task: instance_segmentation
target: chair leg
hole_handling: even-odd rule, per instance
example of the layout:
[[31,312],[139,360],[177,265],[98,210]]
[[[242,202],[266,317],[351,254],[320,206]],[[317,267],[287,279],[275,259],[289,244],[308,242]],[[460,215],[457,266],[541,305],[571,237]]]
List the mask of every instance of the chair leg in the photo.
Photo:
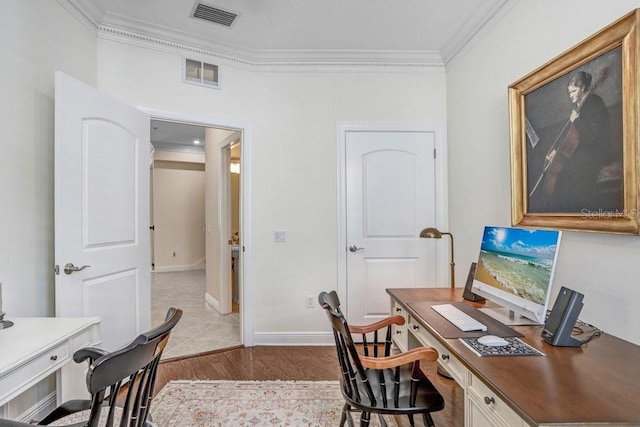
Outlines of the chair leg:
[[411,426],[415,426],[415,424],[413,414],[407,414],[409,421],[409,422]]
[[370,422],[370,415],[372,415],[368,412],[364,412],[364,410],[361,415],[360,423],[360,427],[368,427]]
[[434,427],[435,425],[430,413],[423,413],[423,419],[425,426],[430,427]]
[[339,427],[343,427],[346,421],[346,412],[344,406],[341,412],[341,416],[339,424]]
[[[349,418],[349,404],[347,403],[346,402],[342,408],[342,412],[340,415],[340,422],[339,427],[343,427],[344,426],[344,422],[348,420],[346,419]],[[351,423],[349,423],[349,426],[351,426]]]
[[344,406],[343,406],[341,418],[339,426],[342,427],[344,426],[345,421],[347,421],[350,427],[354,427],[352,417],[351,419],[350,412],[350,405],[346,402]]
[[380,414],[378,414],[381,426],[382,427],[388,427],[386,421],[384,417],[384,415],[379,413]]

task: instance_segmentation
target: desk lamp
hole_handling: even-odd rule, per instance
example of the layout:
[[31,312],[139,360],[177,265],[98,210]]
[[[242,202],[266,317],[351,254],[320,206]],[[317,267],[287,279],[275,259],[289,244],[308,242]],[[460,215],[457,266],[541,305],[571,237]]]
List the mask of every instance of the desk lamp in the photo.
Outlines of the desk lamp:
[[[455,265],[454,260],[454,242],[453,235],[448,232],[440,232],[437,228],[429,227],[424,229],[420,233],[420,238],[430,238],[441,239],[443,235],[447,235],[451,238],[450,253],[450,287],[453,289],[455,286],[455,274],[454,269]],[[449,379],[453,379],[452,375],[443,367],[438,363],[437,369],[437,373],[442,376]]]
[[448,232],[441,232],[436,228],[430,227],[423,229],[420,233],[420,238],[431,238],[440,239],[443,235],[447,235],[451,238],[450,251],[450,287],[453,288],[455,287],[455,273],[454,250],[454,239],[452,234]]

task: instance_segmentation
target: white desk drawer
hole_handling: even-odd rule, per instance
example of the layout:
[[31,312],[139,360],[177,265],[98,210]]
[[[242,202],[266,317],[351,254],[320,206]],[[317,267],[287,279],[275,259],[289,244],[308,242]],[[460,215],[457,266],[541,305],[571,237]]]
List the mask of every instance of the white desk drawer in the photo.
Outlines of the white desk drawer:
[[435,348],[438,352],[439,356],[438,362],[446,369],[461,387],[465,388],[465,379],[467,370],[461,362],[455,357],[434,337],[422,326],[418,324],[410,315],[408,325],[409,332],[413,334],[423,345]]
[[392,305],[391,312],[392,315],[398,315],[402,316],[405,320],[405,324],[400,326],[396,325],[393,326],[393,340],[394,342],[402,352],[407,351],[408,347],[407,327],[408,319],[408,314],[396,301],[392,301]]
[[[479,413],[484,413],[488,418],[492,420],[493,425],[498,426],[511,427],[526,426],[526,423],[503,401],[495,395],[495,393],[469,371],[468,375],[467,398],[470,400],[469,405],[471,406],[475,405]],[[474,426],[480,424],[475,422],[470,424]]]
[[65,342],[30,360],[11,371],[2,379],[3,394],[15,396],[36,382],[34,379],[38,379],[56,371],[69,360],[69,343]]

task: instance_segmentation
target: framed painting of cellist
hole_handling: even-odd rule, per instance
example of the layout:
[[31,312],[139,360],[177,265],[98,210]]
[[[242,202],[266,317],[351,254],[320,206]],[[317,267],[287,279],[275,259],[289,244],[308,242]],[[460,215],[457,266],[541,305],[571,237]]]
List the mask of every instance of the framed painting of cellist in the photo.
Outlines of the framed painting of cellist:
[[637,9],[541,67],[509,86],[511,157],[512,223],[517,226],[631,234],[640,234],[638,179],[640,130],[638,119],[640,104],[637,72],[639,65],[638,27],[640,23],[640,9]]

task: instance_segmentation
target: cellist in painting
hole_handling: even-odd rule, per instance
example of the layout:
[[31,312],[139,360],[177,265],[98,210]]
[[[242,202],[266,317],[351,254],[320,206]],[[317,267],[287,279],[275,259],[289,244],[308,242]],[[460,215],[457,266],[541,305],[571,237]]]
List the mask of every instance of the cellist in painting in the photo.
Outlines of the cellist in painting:
[[600,189],[598,183],[604,170],[614,159],[609,112],[602,98],[592,91],[592,75],[584,71],[577,71],[569,80],[567,87],[568,95],[573,106],[567,122],[547,153],[545,159],[544,169],[530,194],[533,209],[541,212],[578,213],[604,208],[608,210],[614,207],[602,206],[598,193]]

